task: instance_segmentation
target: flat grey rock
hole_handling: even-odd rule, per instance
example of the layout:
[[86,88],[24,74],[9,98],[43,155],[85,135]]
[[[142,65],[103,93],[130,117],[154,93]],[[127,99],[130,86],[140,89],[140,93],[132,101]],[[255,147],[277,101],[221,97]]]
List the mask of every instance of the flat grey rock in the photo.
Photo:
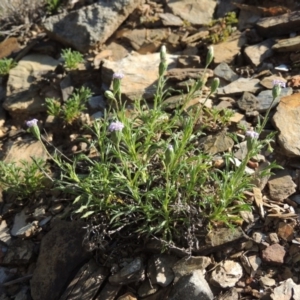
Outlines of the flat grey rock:
[[[261,92],[257,95],[257,97],[258,101],[256,110],[260,112],[266,112],[270,106],[273,100],[272,91],[270,90],[266,90]],[[283,88],[279,97],[275,98],[275,99],[272,105],[272,108],[276,106],[279,102],[282,97],[291,95],[293,93],[293,89],[290,87],[286,88]]]
[[217,91],[218,95],[240,94],[244,92],[250,92],[254,93],[258,91],[261,88],[259,84],[260,80],[259,79],[239,78],[239,79],[223,87],[219,88],[218,89]]
[[219,77],[224,79],[227,81],[232,82],[238,79],[239,77],[239,75],[238,75],[231,69],[227,63],[221,62],[214,70],[214,74]]

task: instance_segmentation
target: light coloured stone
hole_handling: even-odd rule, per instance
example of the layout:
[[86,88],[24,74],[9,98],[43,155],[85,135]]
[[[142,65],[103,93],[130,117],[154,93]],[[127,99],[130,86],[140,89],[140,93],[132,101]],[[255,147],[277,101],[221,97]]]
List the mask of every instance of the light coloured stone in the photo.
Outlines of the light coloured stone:
[[273,55],[272,45],[273,46],[275,42],[273,39],[268,39],[258,44],[249,46],[245,48],[245,54],[250,61],[250,62],[256,66],[257,66],[261,63],[267,58]]
[[217,2],[209,0],[200,0],[202,1],[194,0],[180,0],[182,1],[174,0],[167,0],[167,6],[171,11],[175,15],[179,16],[183,20],[187,21],[193,25],[201,25],[208,24],[212,20],[214,12]]
[[269,179],[268,184],[270,196],[273,200],[282,201],[287,198],[291,195],[295,193],[296,189],[296,185],[293,181],[291,176],[290,175],[287,170],[284,170],[277,172],[277,174],[273,176]]
[[233,287],[242,276],[243,275],[243,271],[242,266],[238,263],[234,261],[230,260],[225,260],[218,264],[216,268],[212,271],[211,276],[211,282],[215,285],[224,288]]
[[221,88],[218,88],[217,93],[220,95],[236,94],[240,94],[244,92],[250,92],[254,93],[258,91],[261,88],[259,84],[260,80],[259,79],[239,78],[239,79]]
[[274,116],[273,119],[275,127],[278,129],[279,133],[278,138],[278,142],[281,148],[285,155],[292,156],[300,156],[300,138],[299,140],[300,132],[300,117],[299,119],[300,111],[300,93],[297,93],[290,96],[284,97],[281,100],[277,108],[277,111]]
[[[277,287],[274,288],[273,292],[270,296],[272,300],[290,300],[293,294],[293,291],[296,286],[297,288],[297,286],[291,278],[289,278],[283,282]],[[295,297],[294,299],[296,299]]]
[[[106,60],[105,59],[102,67],[103,89],[106,90],[112,85],[112,73],[121,72],[125,75],[121,82],[121,86],[122,94],[124,97],[133,101],[141,97],[148,99],[153,99],[156,89],[155,85],[157,84],[159,63],[160,63],[160,54],[158,53],[145,55],[141,55],[134,53],[117,62]],[[178,55],[166,55],[167,63],[169,69],[175,68],[177,64]]]
[[205,273],[205,268],[206,268],[211,264],[211,260],[209,257],[203,256],[189,256],[191,257],[187,257],[183,258],[177,262],[176,263],[173,267],[173,270],[175,274],[175,277],[174,282],[176,283],[180,277],[191,273],[195,270],[201,270],[204,275]]
[[39,158],[45,160],[47,159],[47,153],[45,149],[41,144],[39,141],[32,139],[34,138],[30,138],[28,139],[24,139],[20,141],[18,140],[10,140],[6,145],[7,150],[6,150],[4,158],[4,162],[6,163],[10,163],[15,162],[17,166],[23,167],[22,166],[21,161],[25,161],[29,163],[33,163],[31,156],[32,157]]
[[30,54],[21,59],[16,67],[10,70],[7,85],[7,96],[2,106],[11,114],[22,114],[22,118],[26,115],[34,114],[40,112],[46,111],[46,107],[44,104],[44,97],[41,95],[43,90],[49,88],[46,84],[36,81],[44,74],[55,69],[60,62],[49,56],[40,54]]

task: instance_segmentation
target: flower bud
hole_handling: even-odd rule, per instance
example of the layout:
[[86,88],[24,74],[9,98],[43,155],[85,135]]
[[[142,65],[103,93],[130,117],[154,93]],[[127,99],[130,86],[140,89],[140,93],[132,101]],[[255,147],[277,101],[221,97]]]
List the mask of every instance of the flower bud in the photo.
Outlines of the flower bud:
[[163,76],[165,72],[167,69],[167,62],[165,61],[161,61],[159,65],[159,77]]
[[104,95],[107,99],[111,100],[115,100],[114,94],[110,91],[108,90],[106,91],[105,91]]
[[160,58],[161,62],[165,61],[166,59],[166,49],[165,45],[162,45],[160,52]]
[[276,84],[273,86],[272,93],[273,99],[278,98],[276,97],[280,96],[281,92],[281,88],[280,84]]
[[206,58],[206,67],[211,63],[214,57],[214,50],[213,46],[209,46],[208,48],[208,52]]
[[211,85],[211,94],[216,92],[217,88],[218,89],[220,82],[219,78],[214,78]]
[[165,153],[165,161],[166,165],[170,165],[172,163],[174,156],[174,150],[173,146],[169,144]]

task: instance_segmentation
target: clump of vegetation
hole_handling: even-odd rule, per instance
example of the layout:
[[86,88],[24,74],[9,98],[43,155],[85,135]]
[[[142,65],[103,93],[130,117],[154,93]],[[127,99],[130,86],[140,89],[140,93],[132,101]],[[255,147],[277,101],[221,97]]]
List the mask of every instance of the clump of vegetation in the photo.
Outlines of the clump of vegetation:
[[[167,242],[193,247],[197,242],[196,234],[206,225],[212,226],[216,225],[233,226],[242,220],[239,212],[252,209],[244,193],[253,187],[253,176],[246,172],[247,163],[264,148],[268,147],[273,135],[263,139],[258,139],[265,125],[270,111],[268,110],[264,120],[253,130],[245,129],[247,144],[247,153],[240,165],[236,165],[232,152],[224,154],[225,164],[223,168],[214,167],[211,155],[205,153],[199,145],[199,139],[204,133],[206,124],[199,128],[198,120],[209,113],[214,120],[218,120],[218,112],[197,104],[192,110],[186,111],[184,105],[197,94],[201,93],[206,81],[205,75],[197,80],[189,91],[181,107],[177,107],[172,113],[167,113],[162,104],[168,93],[164,75],[167,67],[165,46],[161,51],[161,61],[159,67],[159,76],[153,106],[141,99],[134,102],[134,114],[128,117],[125,106],[120,104],[123,74],[118,73],[113,76],[113,90],[105,93],[111,105],[102,119],[95,120],[92,125],[86,127],[94,137],[88,146],[94,155],[80,154],[71,160],[59,155],[51,157],[61,171],[60,178],[55,178],[55,187],[74,200],[74,208],[84,219],[92,215],[101,225],[104,237],[120,231],[125,235],[144,237],[154,236]],[[87,93],[79,90],[72,100],[77,111],[82,99],[87,97]],[[42,143],[42,140],[37,123],[28,123],[31,132]],[[214,78],[207,100],[218,88],[219,80]],[[208,50],[205,70],[213,60],[213,47]],[[273,100],[280,94],[280,84],[274,84]],[[256,176],[265,176],[276,164],[272,164]]]
[[4,76],[10,73],[8,72],[18,64],[11,58],[9,59],[6,58],[4,58],[0,60],[0,76]]
[[71,70],[77,68],[79,63],[81,63],[84,61],[83,56],[80,52],[76,51],[72,51],[71,49],[63,49],[62,52],[62,58],[63,58],[65,63],[65,67]]
[[10,163],[6,163],[0,160],[0,185],[3,190],[7,192],[18,200],[23,200],[28,198],[33,199],[42,192],[45,188],[45,174],[40,170],[45,170],[46,166],[45,161],[38,158],[31,162],[24,161],[20,161],[20,165],[18,165],[14,162]]
[[210,27],[209,29],[210,31],[209,42],[214,44],[225,41],[234,31],[234,27],[238,22],[238,20],[235,12],[230,12],[226,14],[224,18],[220,18],[216,20],[212,20],[208,26]]
[[56,13],[61,5],[61,0],[47,0],[47,8],[48,12],[52,14]]
[[47,108],[47,113],[55,117],[61,118],[65,123],[70,125],[76,120],[77,120],[81,113],[86,110],[86,105],[88,100],[92,95],[91,90],[85,87],[81,87],[81,88],[75,91],[63,105],[61,105],[60,101],[56,100],[57,99],[48,98],[45,100]]

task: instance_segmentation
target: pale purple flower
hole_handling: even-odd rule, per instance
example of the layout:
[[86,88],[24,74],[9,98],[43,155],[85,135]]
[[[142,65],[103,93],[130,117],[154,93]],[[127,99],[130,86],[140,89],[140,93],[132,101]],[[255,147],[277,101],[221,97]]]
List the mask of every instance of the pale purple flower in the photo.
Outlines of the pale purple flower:
[[31,119],[33,120],[26,121],[27,128],[28,127],[30,128],[37,125],[38,121],[37,119]]
[[284,81],[277,79],[275,80],[273,80],[272,84],[274,85],[272,86],[278,85],[282,88],[285,88],[286,87],[286,83]]
[[113,122],[109,125],[108,130],[108,131],[112,132],[117,131],[122,131],[123,127],[124,129],[124,125],[122,122],[118,121],[115,121],[117,122]]
[[113,74],[113,79],[119,79],[120,80],[124,78],[124,74],[120,72],[117,72]]
[[249,137],[253,139],[258,139],[259,135],[260,134],[252,130],[248,130],[248,132],[247,130],[245,134],[248,138]]

